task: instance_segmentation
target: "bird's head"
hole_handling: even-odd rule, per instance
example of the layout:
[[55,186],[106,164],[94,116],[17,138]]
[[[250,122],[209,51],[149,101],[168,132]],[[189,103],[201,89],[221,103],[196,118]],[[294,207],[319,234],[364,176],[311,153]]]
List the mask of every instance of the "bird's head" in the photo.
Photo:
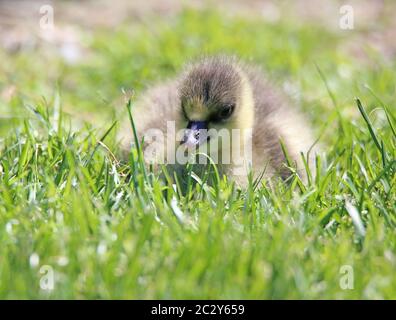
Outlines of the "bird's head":
[[202,61],[189,67],[185,73],[180,84],[180,91],[181,111],[187,124],[182,143],[190,148],[194,148],[210,140],[217,139],[209,132],[225,129],[230,131],[234,129],[251,129],[253,126],[254,112],[253,93],[248,80],[244,73],[235,61],[223,58],[211,58]]

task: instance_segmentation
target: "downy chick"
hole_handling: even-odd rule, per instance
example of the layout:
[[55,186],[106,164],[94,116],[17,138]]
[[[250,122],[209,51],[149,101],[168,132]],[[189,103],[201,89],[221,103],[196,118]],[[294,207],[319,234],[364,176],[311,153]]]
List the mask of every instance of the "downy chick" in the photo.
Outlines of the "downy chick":
[[[136,125],[139,139],[144,138],[143,149],[146,161],[155,164],[165,163],[174,171],[180,173],[184,172],[186,162],[192,160],[191,153],[201,152],[209,155],[217,165],[220,172],[232,178],[242,186],[246,184],[248,171],[252,170],[254,179],[260,176],[267,178],[275,175],[285,179],[291,174],[290,165],[296,168],[298,173],[304,180],[305,172],[300,152],[306,155],[311,150],[308,162],[313,172],[312,160],[315,152],[314,143],[309,125],[301,114],[291,106],[287,98],[271,85],[258,67],[239,62],[234,58],[221,56],[205,58],[186,67],[179,77],[148,89],[137,103],[133,110],[134,121]],[[128,151],[133,141],[131,130],[126,123],[121,133],[123,149]],[[281,143],[282,142],[292,163],[287,164]],[[201,156],[199,161],[207,159]]]

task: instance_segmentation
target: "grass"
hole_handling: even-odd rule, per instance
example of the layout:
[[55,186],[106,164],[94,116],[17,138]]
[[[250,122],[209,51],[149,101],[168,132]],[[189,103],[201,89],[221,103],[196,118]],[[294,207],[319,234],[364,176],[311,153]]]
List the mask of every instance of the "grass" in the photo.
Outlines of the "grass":
[[[317,26],[286,21],[270,24],[258,20],[223,16],[215,12],[187,11],[170,20],[160,19],[155,24],[125,25],[114,31],[96,30],[91,40],[92,55],[89,60],[70,66],[54,55],[42,60],[39,49],[12,55],[0,51],[0,87],[15,83],[18,93],[9,100],[0,99],[1,123],[0,176],[0,298],[218,298],[231,299],[320,298],[341,299],[396,298],[396,195],[395,190],[396,148],[394,100],[395,65],[372,53],[375,66],[363,65],[341,48],[349,37],[331,33]],[[175,74],[184,62],[204,53],[233,53],[261,64],[281,86],[286,82],[289,93],[310,117],[326,153],[317,160],[318,176],[303,186],[295,176],[289,185],[275,180],[268,186],[250,184],[246,189],[238,190],[231,181],[219,180],[214,185],[198,184],[183,190],[163,181],[141,165],[138,150],[132,150],[129,164],[118,164],[118,148],[115,138],[115,119],[129,117],[120,89],[133,87],[137,94],[152,81]],[[52,291],[40,289],[40,283],[47,274],[42,266],[50,266],[54,272],[55,283]],[[353,270],[353,289],[342,289],[345,265]],[[85,115],[94,120],[77,129],[72,124]]]

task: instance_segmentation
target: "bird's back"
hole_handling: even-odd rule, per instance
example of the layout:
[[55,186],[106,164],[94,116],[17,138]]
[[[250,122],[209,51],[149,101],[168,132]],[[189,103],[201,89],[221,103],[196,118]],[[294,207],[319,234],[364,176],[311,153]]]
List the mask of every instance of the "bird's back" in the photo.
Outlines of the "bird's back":
[[[252,146],[253,150],[253,166],[256,171],[266,169],[267,175],[271,175],[277,173],[285,178],[291,173],[285,164],[286,160],[280,142],[284,143],[288,154],[293,162],[296,163],[300,173],[304,176],[302,159],[301,158],[301,151],[306,155],[313,145],[314,141],[312,133],[307,121],[300,111],[293,105],[289,98],[265,78],[265,73],[257,67],[246,65],[243,68],[247,76],[252,87],[255,107],[255,115]],[[309,161],[312,163],[313,157],[311,154]]]

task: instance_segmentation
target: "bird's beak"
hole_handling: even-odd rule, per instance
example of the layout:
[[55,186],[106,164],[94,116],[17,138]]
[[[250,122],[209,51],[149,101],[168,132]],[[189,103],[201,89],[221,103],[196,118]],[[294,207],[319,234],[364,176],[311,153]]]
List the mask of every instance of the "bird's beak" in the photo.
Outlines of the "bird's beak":
[[183,137],[181,144],[185,145],[186,147],[190,149],[194,149],[203,143],[207,141],[209,137],[207,131],[208,127],[206,121],[190,121],[188,124]]

